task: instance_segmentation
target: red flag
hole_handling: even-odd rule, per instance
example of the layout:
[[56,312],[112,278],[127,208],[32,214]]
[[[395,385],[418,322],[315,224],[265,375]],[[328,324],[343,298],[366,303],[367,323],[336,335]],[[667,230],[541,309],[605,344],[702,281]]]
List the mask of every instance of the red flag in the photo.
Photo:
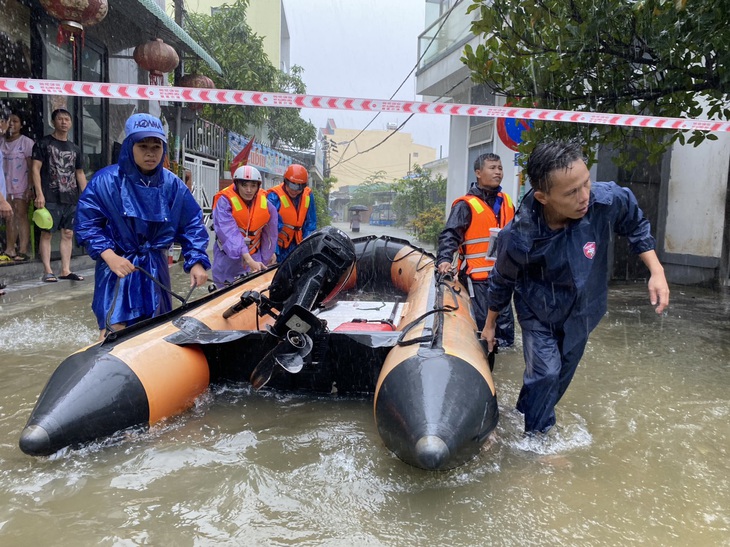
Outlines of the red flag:
[[239,153],[235,156],[231,162],[230,167],[230,171],[232,175],[233,175],[238,167],[245,165],[247,165],[249,156],[254,143],[254,137],[252,137]]

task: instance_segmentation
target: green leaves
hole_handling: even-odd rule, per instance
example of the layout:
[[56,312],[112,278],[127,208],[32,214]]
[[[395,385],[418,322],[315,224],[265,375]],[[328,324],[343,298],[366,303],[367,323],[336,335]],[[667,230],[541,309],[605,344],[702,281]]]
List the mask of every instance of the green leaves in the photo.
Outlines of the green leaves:
[[[247,0],[237,0],[231,4],[222,5],[212,16],[197,14],[188,14],[187,29],[219,63],[223,71],[222,75],[214,74],[201,62],[193,62],[186,72],[201,72],[212,78],[218,88],[271,92],[306,93],[306,88],[301,78],[302,68],[294,66],[288,75],[274,67],[264,52],[263,39],[254,33],[246,21]],[[306,149],[312,146],[316,133],[314,125],[299,118],[299,109],[279,108],[245,107],[233,105],[207,105],[202,113],[205,118],[226,128],[242,134],[250,134],[250,126],[267,127],[273,147],[284,144],[297,148]]]
[[[624,0],[475,0],[470,9],[479,9],[481,18],[473,23],[472,32],[483,37],[483,43],[474,48],[466,46],[461,60],[472,70],[472,79],[505,96],[515,105],[571,110],[643,114],[672,117],[716,117],[728,120],[727,95],[730,90],[730,28],[730,3],[711,0],[642,0],[637,2]],[[591,148],[598,144],[622,145],[627,138],[650,158],[660,158],[662,150],[682,136],[681,132],[661,131],[661,138],[649,131],[628,132],[623,128],[607,126],[583,127],[571,124],[541,123],[527,136],[532,142],[546,137],[582,139]],[[710,137],[708,133],[695,132],[687,141],[695,145]],[[533,145],[526,141],[523,146],[527,149]]]

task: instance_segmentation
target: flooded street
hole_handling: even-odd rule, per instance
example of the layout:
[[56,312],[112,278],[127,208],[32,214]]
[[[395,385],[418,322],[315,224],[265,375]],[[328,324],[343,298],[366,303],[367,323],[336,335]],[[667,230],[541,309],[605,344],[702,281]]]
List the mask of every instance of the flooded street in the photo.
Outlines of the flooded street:
[[[317,398],[270,392],[253,393],[248,385],[216,387],[199,400],[195,409],[148,432],[131,433],[74,451],[64,450],[50,458],[32,458],[19,452],[18,437],[46,381],[63,357],[96,339],[97,331],[90,309],[92,282],[2,305],[0,324],[0,439],[0,543],[8,545],[535,545],[730,545],[730,293],[673,285],[670,311],[664,318],[653,314],[644,285],[614,286],[609,295],[609,313],[595,331],[573,382],[557,409],[558,430],[545,442],[522,438],[522,420],[514,411],[524,365],[520,348],[499,354],[495,371],[501,417],[495,434],[475,460],[445,473],[426,472],[407,466],[384,448],[375,428],[370,399]],[[174,290],[185,295],[186,276],[176,275]]]

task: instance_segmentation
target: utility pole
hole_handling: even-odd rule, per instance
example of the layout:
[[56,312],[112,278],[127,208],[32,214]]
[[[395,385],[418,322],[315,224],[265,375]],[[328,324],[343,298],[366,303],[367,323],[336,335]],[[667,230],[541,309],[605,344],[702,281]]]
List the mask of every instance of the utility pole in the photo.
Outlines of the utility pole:
[[334,152],[338,152],[337,145],[334,141],[326,138],[323,139],[324,161],[324,178],[328,178],[331,173],[331,165],[330,167],[331,153]]

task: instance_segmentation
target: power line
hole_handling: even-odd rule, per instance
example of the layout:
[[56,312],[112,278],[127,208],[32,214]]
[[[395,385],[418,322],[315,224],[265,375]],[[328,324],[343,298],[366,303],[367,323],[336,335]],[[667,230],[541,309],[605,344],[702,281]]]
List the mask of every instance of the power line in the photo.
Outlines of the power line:
[[[433,43],[458,3],[459,2],[455,2],[446,14],[439,26],[421,55],[411,70],[391,96],[389,100],[392,100],[397,93],[403,86],[418,67],[421,61],[424,57]],[[377,118],[382,112],[378,112],[368,123],[347,145],[342,155],[346,152],[352,142],[358,138]],[[412,115],[393,132],[398,132],[413,115]],[[342,160],[330,168],[331,169],[338,166],[343,160]],[[382,142],[391,136],[389,135]],[[351,158],[343,161],[349,161]]]
[[[359,155],[364,154],[375,149],[384,143],[396,133],[402,129],[406,124],[415,114],[412,113],[407,117],[405,121],[378,143],[371,147],[363,151],[359,151],[354,155],[332,166],[332,169],[341,163],[345,163],[353,159]],[[436,98],[435,102],[447,95],[454,89],[471,77],[467,76],[458,82],[440,96]]]

